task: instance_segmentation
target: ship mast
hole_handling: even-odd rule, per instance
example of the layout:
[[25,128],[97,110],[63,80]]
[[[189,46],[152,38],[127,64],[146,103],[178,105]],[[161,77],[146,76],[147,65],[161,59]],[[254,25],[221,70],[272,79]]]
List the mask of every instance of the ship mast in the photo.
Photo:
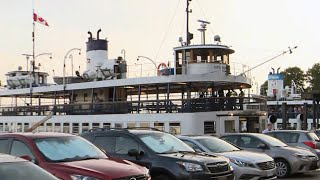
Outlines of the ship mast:
[[186,13],[187,13],[186,20],[187,21],[186,24],[186,32],[187,40],[186,45],[190,45],[191,41],[193,38],[193,34],[189,32],[189,13],[193,13],[192,12],[191,8],[189,11],[189,7],[190,3],[192,0],[187,0],[187,4]]

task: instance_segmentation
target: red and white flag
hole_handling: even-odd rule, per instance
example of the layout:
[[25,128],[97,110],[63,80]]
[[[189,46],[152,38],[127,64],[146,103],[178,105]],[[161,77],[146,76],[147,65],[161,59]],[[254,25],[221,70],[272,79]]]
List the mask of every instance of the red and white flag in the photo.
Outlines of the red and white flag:
[[44,25],[46,26],[50,26],[49,25],[46,20],[39,16],[35,13],[34,14],[34,21]]

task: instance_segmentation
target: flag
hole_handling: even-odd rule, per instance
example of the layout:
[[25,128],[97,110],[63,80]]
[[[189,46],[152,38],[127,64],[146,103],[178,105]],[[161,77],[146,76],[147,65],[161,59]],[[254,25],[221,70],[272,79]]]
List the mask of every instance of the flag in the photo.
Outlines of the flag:
[[50,26],[49,25],[46,20],[39,16],[35,13],[34,14],[34,21],[44,25],[46,26]]

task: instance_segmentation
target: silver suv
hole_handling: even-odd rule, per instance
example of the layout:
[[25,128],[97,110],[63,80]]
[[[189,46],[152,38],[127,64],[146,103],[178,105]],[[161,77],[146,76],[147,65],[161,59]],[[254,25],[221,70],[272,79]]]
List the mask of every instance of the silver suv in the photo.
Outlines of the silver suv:
[[234,170],[236,180],[258,180],[262,179],[267,180],[276,179],[276,170],[274,160],[269,156],[265,154],[246,151],[238,148],[231,144],[216,137],[208,136],[178,136],[178,138],[190,146],[195,150],[199,152],[211,153],[223,156],[229,159]]
[[281,178],[296,173],[302,173],[311,171],[317,169],[318,157],[314,154],[308,150],[300,148],[289,147],[288,145],[275,138],[264,134],[252,133],[233,133],[235,134],[230,134],[222,136],[221,139],[225,140],[238,146],[244,149],[251,151],[265,153],[270,156],[275,160],[277,169],[276,172],[277,176]]
[[315,154],[320,158],[320,141],[317,135],[313,132],[301,130],[277,130],[275,131],[270,131],[266,133],[266,134],[276,138],[285,143],[291,146],[296,146],[308,149]]

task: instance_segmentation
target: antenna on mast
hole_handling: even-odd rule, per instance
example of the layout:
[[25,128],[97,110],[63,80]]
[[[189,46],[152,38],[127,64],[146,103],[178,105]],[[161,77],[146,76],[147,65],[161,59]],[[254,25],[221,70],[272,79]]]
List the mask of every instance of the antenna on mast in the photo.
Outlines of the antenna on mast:
[[187,0],[187,6],[186,10],[187,16],[186,20],[187,18],[186,22],[187,20],[186,27],[186,32],[187,40],[186,45],[190,45],[191,41],[193,38],[193,34],[189,32],[189,13],[192,13],[192,9],[189,10],[189,6],[190,4],[189,2],[193,1],[191,0]]

